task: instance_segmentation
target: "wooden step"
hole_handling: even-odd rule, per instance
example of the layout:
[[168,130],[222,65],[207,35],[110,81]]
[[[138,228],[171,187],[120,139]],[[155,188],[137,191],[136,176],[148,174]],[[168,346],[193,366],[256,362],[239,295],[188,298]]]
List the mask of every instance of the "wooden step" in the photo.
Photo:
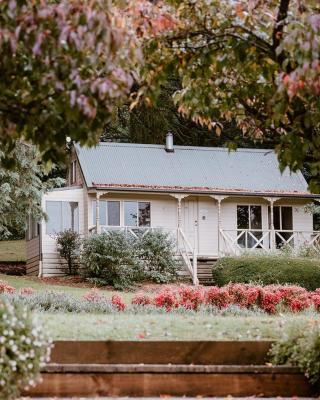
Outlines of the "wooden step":
[[311,386],[296,367],[266,365],[266,357],[272,343],[268,341],[245,341],[241,342],[227,341],[145,341],[111,341],[107,342],[97,341],[55,341],[50,364],[42,369],[42,382],[35,387],[25,391],[22,395],[34,397],[61,397],[130,396],[134,397],[189,396],[205,397],[220,396],[248,396],[283,397],[300,396],[309,397],[317,393],[319,388]]
[[274,366],[270,367],[264,366],[185,365],[103,365],[48,365],[42,373],[42,382],[24,395],[57,397],[72,396],[130,396],[134,397],[159,396],[195,396],[199,397],[210,396],[262,396],[267,397],[286,396],[311,396],[315,394],[317,389],[311,386],[297,368],[291,367]]

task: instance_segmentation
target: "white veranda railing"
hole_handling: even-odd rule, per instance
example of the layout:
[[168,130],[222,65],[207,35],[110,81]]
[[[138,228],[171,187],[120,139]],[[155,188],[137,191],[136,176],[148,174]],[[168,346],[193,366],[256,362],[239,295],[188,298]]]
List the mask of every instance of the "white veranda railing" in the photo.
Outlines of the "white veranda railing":
[[291,249],[295,252],[304,251],[311,251],[316,255],[320,255],[320,231],[304,231],[282,230],[257,230],[240,229],[232,230],[220,229],[220,253],[223,254],[238,255],[245,251],[270,251],[285,248]]

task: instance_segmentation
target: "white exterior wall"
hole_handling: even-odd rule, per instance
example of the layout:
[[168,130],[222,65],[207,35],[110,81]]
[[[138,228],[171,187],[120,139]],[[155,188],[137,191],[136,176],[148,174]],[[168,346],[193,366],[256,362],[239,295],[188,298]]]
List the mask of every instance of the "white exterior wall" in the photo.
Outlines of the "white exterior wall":
[[[53,236],[46,233],[46,221],[43,220],[41,226],[41,234],[42,242],[41,240],[42,259],[41,276],[52,276],[63,275],[64,273],[61,267],[61,260],[56,248],[56,242]],[[42,205],[44,212],[46,209],[46,201],[56,201],[77,202],[79,207],[79,232],[82,236],[84,233],[84,205],[83,188],[62,188],[64,189],[54,190],[43,195]]]

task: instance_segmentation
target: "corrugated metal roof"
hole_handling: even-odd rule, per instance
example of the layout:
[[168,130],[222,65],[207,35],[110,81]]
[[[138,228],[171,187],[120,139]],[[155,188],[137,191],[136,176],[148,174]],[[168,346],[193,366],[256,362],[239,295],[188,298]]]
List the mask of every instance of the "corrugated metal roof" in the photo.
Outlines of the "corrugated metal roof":
[[148,188],[168,190],[168,189],[225,192],[229,191],[275,193],[308,194],[307,184],[301,172],[291,173],[287,168],[281,175],[276,154],[272,150],[250,149],[240,149],[230,152],[224,148],[219,148],[176,146],[174,153],[167,153],[163,145],[124,144],[120,143],[100,143],[96,148],[83,148],[77,145],[76,148],[80,164],[88,187],[130,188],[139,189]]

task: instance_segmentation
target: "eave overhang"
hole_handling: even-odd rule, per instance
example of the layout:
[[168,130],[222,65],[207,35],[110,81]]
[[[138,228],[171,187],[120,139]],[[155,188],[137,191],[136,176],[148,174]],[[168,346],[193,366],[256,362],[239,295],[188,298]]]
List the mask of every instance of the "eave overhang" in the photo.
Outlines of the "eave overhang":
[[237,189],[231,188],[233,189],[206,187],[165,186],[151,185],[116,184],[101,184],[92,182],[92,186],[87,189],[100,192],[100,190],[114,192],[133,192],[164,193],[183,193],[199,195],[213,195],[215,194],[231,196],[242,196],[273,197],[309,199],[320,199],[320,194],[312,194],[308,192],[273,190],[262,191],[260,190]]

